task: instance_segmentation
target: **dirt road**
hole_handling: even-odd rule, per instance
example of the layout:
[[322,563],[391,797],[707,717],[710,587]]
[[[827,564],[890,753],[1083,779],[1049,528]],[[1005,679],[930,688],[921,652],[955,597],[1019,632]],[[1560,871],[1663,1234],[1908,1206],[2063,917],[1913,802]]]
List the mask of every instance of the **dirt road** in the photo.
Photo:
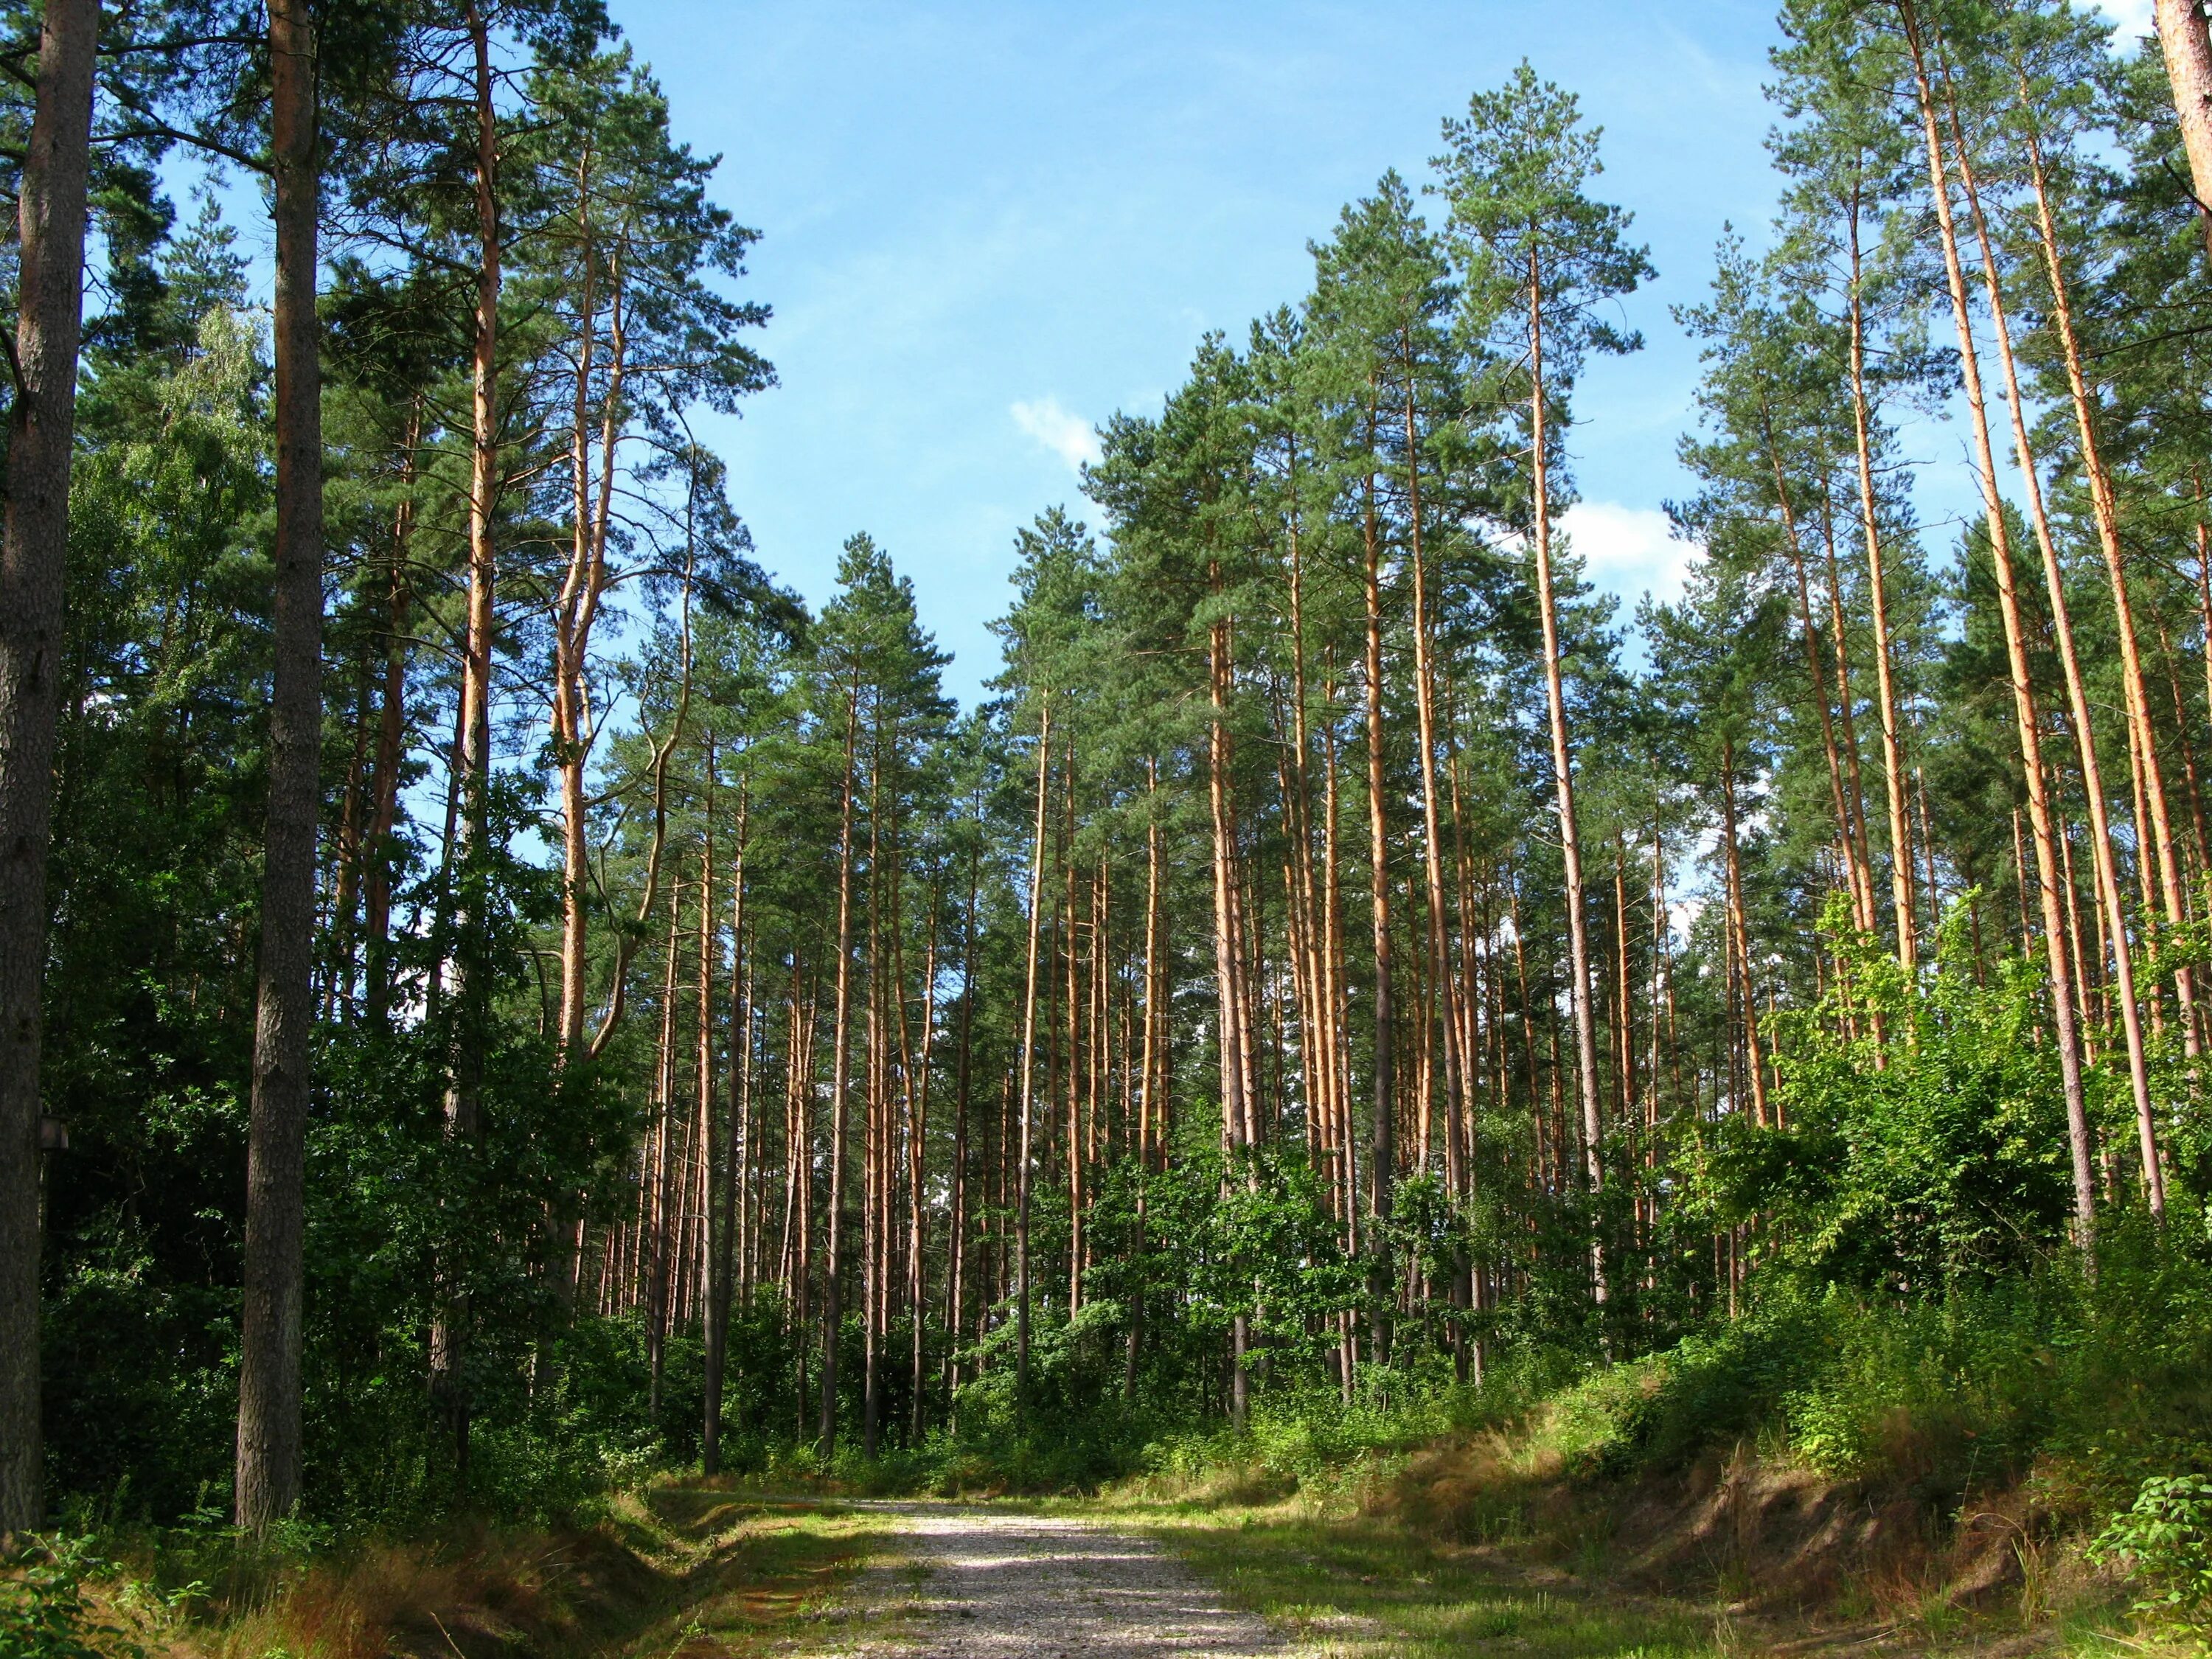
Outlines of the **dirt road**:
[[1211,1588],[1146,1539],[1093,1522],[933,1504],[884,1505],[902,1518],[905,1532],[896,1551],[901,1560],[872,1569],[857,1589],[868,1614],[895,1620],[896,1634],[866,1639],[860,1651],[887,1659],[1012,1659],[1012,1656],[1066,1656],[1067,1659],[1158,1659],[1167,1655],[1206,1654],[1218,1659],[1249,1659],[1286,1653],[1290,1645],[1256,1616],[1230,1610]]

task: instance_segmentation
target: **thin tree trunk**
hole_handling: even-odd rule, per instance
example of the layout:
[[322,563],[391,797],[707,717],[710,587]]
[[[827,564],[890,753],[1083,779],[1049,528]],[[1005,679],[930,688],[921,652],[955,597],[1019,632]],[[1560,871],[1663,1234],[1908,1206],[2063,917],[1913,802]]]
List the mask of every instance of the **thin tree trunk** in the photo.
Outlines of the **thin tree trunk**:
[[[923,1431],[925,1386],[926,1223],[924,1206],[931,1066],[935,1030],[934,1017],[941,890],[933,878],[927,936],[921,987],[923,1019],[919,1050],[908,1072],[907,1146],[908,1255],[908,1296],[910,1320],[910,1445],[919,1446]],[[905,1029],[902,1001],[898,1007],[902,1036]]]
[[1364,686],[1370,867],[1370,902],[1373,969],[1375,983],[1370,1176],[1369,1272],[1367,1277],[1370,1359],[1386,1363],[1389,1346],[1388,1231],[1395,1164],[1393,973],[1389,894],[1379,546],[1370,478],[1367,489],[1364,577],[1365,617]]
[[1034,1066],[1038,981],[1039,931],[1042,908],[1042,888],[1045,849],[1052,695],[1046,690],[1042,697],[1037,750],[1035,823],[1028,893],[1027,947],[1021,1050],[1020,1109],[1016,1187],[1017,1404],[1025,1411],[1030,1373],[1031,1286],[1030,1240],[1030,1176],[1034,1109]]
[[275,308],[276,493],[270,775],[248,1157],[236,1479],[236,1522],[258,1532],[297,1508],[302,1474],[301,1373],[304,1283],[304,1152],[313,1015],[312,980],[319,787],[323,508],[319,325],[316,313],[319,177],[315,30],[306,0],[270,0],[269,31],[276,276]]
[[[2125,579],[2116,496],[2101,451],[2050,199],[2047,176],[2024,75],[2021,87],[2044,266],[2052,298],[2052,321],[2059,337],[2076,425],[2081,456],[2112,598],[2120,643],[2130,742],[2147,798],[2161,904],[2167,927],[2179,928],[2187,920],[2183,884],[2150,711],[2134,611]],[[2199,1038],[2192,970],[2185,962],[2172,970],[2186,1053],[2193,1061],[2199,1054]],[[1964,166],[1966,151],[1954,105],[1951,112],[1954,136]]]
[[[1931,185],[1975,440],[1977,463],[2002,618],[2038,871],[2052,996],[2054,1030],[2066,1101],[2075,1200],[2077,1243],[2086,1251],[2094,1245],[2095,1194],[2076,1017],[2075,975],[2066,945],[2069,930],[2061,896],[2061,856],[2051,815],[2025,630],[2020,610],[2006,515],[1996,488],[1996,470],[1938,128],[1923,71],[1919,76],[1923,131]],[[1911,36],[1917,60],[1917,33]]]
[[858,728],[858,684],[848,689],[838,854],[837,951],[834,983],[834,1026],[832,1035],[832,1131],[827,1210],[827,1246],[823,1298],[823,1363],[817,1438],[824,1458],[833,1453],[838,1413],[839,1355],[845,1237],[843,1209],[847,1142],[849,1138],[849,1022],[851,963],[853,945],[853,842]]
[[400,477],[402,497],[395,513],[385,619],[385,662],[367,837],[364,874],[366,1012],[370,1029],[381,1031],[388,1023],[391,990],[389,953],[392,849],[391,840],[396,823],[406,733],[406,697],[409,652],[406,629],[411,594],[409,564],[416,514],[415,488],[424,416],[422,398],[418,394],[411,406],[405,433]]
[[645,1232],[649,1254],[647,1270],[647,1353],[649,1374],[649,1415],[657,1421],[661,1404],[666,1338],[671,1322],[672,1255],[670,1213],[677,1207],[679,1188],[675,1173],[678,1151],[674,1133],[676,1014],[682,883],[680,876],[671,884],[655,1075],[657,1152],[651,1191],[651,1210]]
[[1850,810],[1823,664],[1818,628],[1814,621],[1796,518],[1769,410],[1762,399],[1762,423],[1774,475],[1778,501],[1797,593],[1800,624],[1804,639],[1812,693],[1817,707],[1824,753],[1856,923],[1861,931],[1871,933],[1876,924],[1870,872],[1864,868],[1859,857],[1860,842]]
[[1862,306],[1858,193],[1855,185],[1848,204],[1850,270],[1848,301],[1850,374],[1860,503],[1868,563],[1890,843],[1892,889],[1899,961],[1910,970],[1917,960],[1910,828],[1905,800],[1905,769],[1899,731],[1899,704],[1893,669],[1893,640],[1873,470],[1871,425],[1865,386],[1863,318]]
[[[1212,843],[1213,910],[1218,1047],[1224,1149],[1227,1152],[1249,1150],[1252,1139],[1252,1079],[1244,1025],[1246,1006],[1240,982],[1242,950],[1233,817],[1231,812],[1227,697],[1231,674],[1227,620],[1217,619],[1208,630],[1210,722],[1207,757],[1208,793]],[[1242,1434],[1249,1417],[1249,1379],[1247,1364],[1250,1318],[1241,1303],[1231,1318],[1230,1388],[1231,1430]],[[1210,573],[1213,592],[1220,593],[1221,580],[1218,562]]]
[[[1982,256],[1985,289],[2031,520],[2042,556],[2052,629],[2062,665],[2090,820],[2093,872],[2100,898],[2129,1063],[2147,1199],[2153,1215],[2163,1218],[2164,1198],[2140,1004],[2136,994],[2125,903],[2118,884],[2100,765],[2064,590],[2063,576],[2046,514],[2022,401],[1996,258],[1970,160],[1961,143],[1957,152],[1963,188]],[[1956,260],[1956,241],[1935,97],[1911,0],[1903,0],[1928,150],[1931,187],[1940,198],[1938,221],[1948,258]],[[1963,307],[1963,277],[1954,305],[1984,488],[1990,503],[1992,538],[2002,519],[1968,314]]]
[[1460,1150],[1466,1103],[1455,981],[1450,969],[1443,872],[1442,834],[1435,757],[1437,741],[1434,679],[1419,472],[1419,455],[1410,378],[1404,416],[1408,472],[1409,550],[1413,586],[1415,679],[1425,849],[1424,867],[1431,976],[1439,1000],[1443,1028],[1443,1066],[1446,1108],[1444,1134],[1448,1188],[1456,1195],[1462,1183]]
[[0,532],[0,1541],[44,1522],[40,1377],[40,1212],[41,1016],[49,916],[46,877],[64,640],[64,590],[81,318],[93,80],[100,17],[100,0],[47,0],[41,20],[33,117],[20,182],[15,394],[9,414],[4,532]]
[[1740,967],[1744,1008],[1743,1026],[1748,1076],[1755,1123],[1761,1127],[1768,1127],[1769,1115],[1763,1057],[1757,1028],[1758,1011],[1746,915],[1738,841],[1735,752],[1732,738],[1723,736],[1722,775],[1726,894],[1730,945]]
[[[732,962],[729,1018],[729,1112],[726,1128],[715,1152],[714,1175],[719,1199],[711,1209],[709,1289],[706,1304],[702,1473],[711,1477],[720,1470],[720,1433],[733,1273],[744,1219],[744,1171],[750,1152],[749,1129],[751,1023],[745,947],[745,865],[750,776],[741,774],[730,873]],[[705,944],[710,937],[702,919],[702,1047],[705,1051]],[[702,1099],[708,1081],[702,1073]]]
[[[1552,754],[1557,794],[1570,935],[1571,1000],[1574,1022],[1586,1179],[1594,1200],[1603,1191],[1604,1177],[1595,1027],[1583,879],[1551,561],[1540,272],[1532,252],[1528,273],[1534,535]],[[1602,1308],[1608,1297],[1602,1225],[1592,1231],[1590,1254],[1594,1299]]]

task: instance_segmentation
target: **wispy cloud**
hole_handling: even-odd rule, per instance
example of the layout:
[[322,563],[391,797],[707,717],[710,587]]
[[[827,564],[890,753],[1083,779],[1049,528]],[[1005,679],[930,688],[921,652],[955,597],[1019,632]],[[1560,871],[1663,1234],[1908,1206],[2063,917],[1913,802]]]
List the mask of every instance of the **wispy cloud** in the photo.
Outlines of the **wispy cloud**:
[[2117,27],[2116,46],[2123,50],[2132,48],[2140,39],[2154,33],[2154,0],[2097,0],[2097,6]]
[[1055,398],[1048,397],[1035,401],[1017,401],[1009,407],[1014,422],[1025,434],[1057,455],[1073,471],[1085,463],[1095,463],[1101,456],[1097,435],[1092,424],[1063,408]]
[[1581,501],[1568,509],[1559,520],[1584,565],[1590,581],[1632,605],[1646,592],[1664,602],[1678,599],[1696,548],[1673,537],[1671,522],[1664,512],[1604,501]]

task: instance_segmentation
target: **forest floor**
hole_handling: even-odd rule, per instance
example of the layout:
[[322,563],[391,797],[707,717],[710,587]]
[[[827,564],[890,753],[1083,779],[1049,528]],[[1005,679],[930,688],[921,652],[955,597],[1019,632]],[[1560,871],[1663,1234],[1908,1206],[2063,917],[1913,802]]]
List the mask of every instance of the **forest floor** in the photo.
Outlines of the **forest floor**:
[[1532,1659],[1735,1659],[1751,1655],[2080,1655],[2162,1651],[2103,1628],[1967,1615],[1931,1601],[1923,1610],[1846,1624],[1814,1622],[1713,1601],[1659,1597],[1615,1582],[1594,1561],[1571,1571],[1496,1550],[1448,1545],[1372,1517],[1326,1518],[1276,1511],[1048,1504],[877,1502],[758,1504],[727,1492],[676,1486],[655,1493],[653,1506],[707,1548],[692,1597],[617,1648],[623,1659],[1009,1659],[1022,1654],[1079,1659],[1151,1659],[1172,1654],[1360,1659],[1435,1659],[1474,1653]]

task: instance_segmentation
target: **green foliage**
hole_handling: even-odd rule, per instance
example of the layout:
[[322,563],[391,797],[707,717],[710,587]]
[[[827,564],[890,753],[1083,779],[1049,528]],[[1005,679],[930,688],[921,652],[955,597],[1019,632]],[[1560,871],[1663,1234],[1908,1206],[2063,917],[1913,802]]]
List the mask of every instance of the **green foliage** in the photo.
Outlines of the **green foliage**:
[[84,1587],[87,1580],[105,1574],[112,1565],[94,1554],[91,1539],[55,1534],[29,1536],[0,1559],[0,1659],[136,1659],[142,1650],[88,1605]]
[[1763,1258],[1812,1291],[1832,1285],[1926,1297],[1953,1284],[2021,1272],[2064,1240],[2070,1203],[2065,1121],[2054,1050],[2035,1039],[2041,984],[2033,964],[2010,958],[1984,983],[1975,979],[1964,943],[1965,906],[1954,907],[1936,971],[1911,978],[1870,939],[1852,933],[1840,898],[1832,902],[1825,926],[1835,939],[1839,971],[1822,1001],[1778,1023],[1779,1122],[1767,1128],[1734,1115],[1681,1155],[1681,1174],[1713,1224],[1756,1224]]
[[2200,1637],[2212,1627],[2212,1480],[2199,1474],[2147,1478],[2129,1509],[2115,1517],[2091,1545],[2091,1559],[2120,1566],[2150,1586],[2153,1595],[2136,1604],[2138,1611],[2155,1613]]

